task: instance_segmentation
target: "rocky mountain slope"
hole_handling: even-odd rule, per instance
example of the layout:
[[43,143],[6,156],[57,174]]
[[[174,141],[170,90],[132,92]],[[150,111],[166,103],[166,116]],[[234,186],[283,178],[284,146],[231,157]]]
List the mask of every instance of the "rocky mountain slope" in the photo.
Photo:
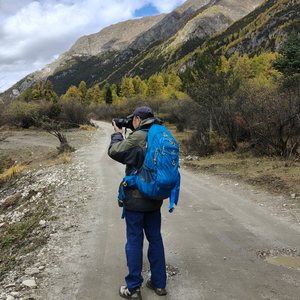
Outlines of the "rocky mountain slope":
[[[79,38],[69,51],[62,54],[54,61],[41,70],[33,73],[24,78],[13,87],[15,96],[23,92],[27,86],[31,86],[40,79],[44,80],[49,79],[53,82],[55,91],[60,95],[65,92],[71,84],[78,85],[83,79],[89,87],[97,83],[118,83],[127,74],[128,76],[137,74],[144,78],[152,75],[156,68],[149,67],[144,62],[145,57],[164,42],[171,50],[188,42],[194,42],[194,46],[190,49],[191,51],[200,46],[207,37],[222,31],[235,21],[252,11],[264,1],[262,0],[247,1],[243,0],[188,0],[168,14],[131,20],[110,26],[95,34]],[[138,63],[140,72],[128,72]],[[159,58],[155,64],[163,63]]]

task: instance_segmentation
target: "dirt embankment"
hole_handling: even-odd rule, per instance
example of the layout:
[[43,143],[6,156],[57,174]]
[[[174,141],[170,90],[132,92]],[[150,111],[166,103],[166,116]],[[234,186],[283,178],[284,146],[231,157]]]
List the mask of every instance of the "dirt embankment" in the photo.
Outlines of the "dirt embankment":
[[74,131],[66,133],[68,140],[77,150],[71,155],[57,155],[58,140],[46,133],[40,132],[17,131],[19,132],[7,132],[1,135],[5,137],[0,143],[1,158],[11,158],[17,162],[21,162],[27,167],[18,178],[2,184],[0,191],[0,299],[44,299],[43,292],[49,288],[54,288],[58,276],[56,269],[62,256],[67,256],[70,251],[70,247],[75,247],[78,240],[75,232],[86,210],[87,203],[94,188],[94,181],[85,164],[76,157],[83,147],[92,141],[95,131]]

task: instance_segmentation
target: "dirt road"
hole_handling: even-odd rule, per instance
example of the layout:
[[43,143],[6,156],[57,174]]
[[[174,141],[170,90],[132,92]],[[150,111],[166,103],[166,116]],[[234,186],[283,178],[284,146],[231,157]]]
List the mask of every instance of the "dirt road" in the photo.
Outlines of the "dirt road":
[[[146,287],[142,288],[143,300],[161,299],[178,300],[217,300],[228,299],[232,300],[285,299],[300,299],[300,269],[274,265],[259,256],[276,256],[279,252],[291,256],[299,256],[300,246],[300,224],[294,221],[298,217],[288,212],[283,218],[281,208],[264,194],[236,184],[228,179],[218,179],[202,174],[196,174],[181,167],[182,181],[179,204],[173,213],[169,214],[167,199],[162,208],[162,233],[164,241],[168,271],[167,296],[160,297]],[[59,250],[59,264],[54,266],[48,265],[44,276],[50,277],[38,286],[38,299],[65,300],[106,300],[121,299],[118,293],[119,286],[124,284],[124,278],[127,274],[124,246],[126,242],[125,233],[125,222],[121,218],[122,209],[117,206],[117,187],[124,174],[124,166],[107,157],[107,150],[113,128],[109,123],[97,122],[99,128],[93,136],[92,140],[75,153],[73,159],[74,165],[79,164],[84,165],[89,174],[85,176],[85,184],[93,180],[94,186],[86,196],[89,200],[83,206],[75,207],[70,222],[76,219],[76,225],[69,230],[65,241],[63,235],[52,242]],[[149,275],[149,266],[146,253],[147,241],[145,240],[143,276],[146,282]],[[74,182],[72,189],[84,184],[82,180]]]
[[[243,198],[241,188],[235,194],[231,191],[235,188],[205,176],[181,169],[182,183],[179,205],[171,215],[168,211],[166,202],[162,208],[163,222],[162,229],[169,275],[167,289],[169,294],[164,298],[173,300],[216,299],[254,300],[261,299],[300,299],[300,274],[299,269],[273,265],[258,257],[257,253],[261,253],[292,249],[295,255],[300,248],[300,233],[298,225],[286,221],[261,204],[263,200],[254,203],[250,189]],[[95,191],[94,198],[89,204],[88,214],[84,220],[81,231],[86,233],[81,239],[82,248],[70,250],[70,260],[66,259],[63,266],[65,282],[57,285],[55,290],[51,291],[52,299],[119,299],[118,292],[119,285],[124,284],[124,277],[127,273],[124,248],[125,242],[125,224],[121,218],[121,210],[117,205],[117,187],[124,173],[124,166],[113,161],[107,155],[107,149],[112,131],[111,125],[98,122],[99,128],[94,140],[79,156],[88,166],[95,179],[99,189]],[[150,290],[143,286],[142,293],[144,300],[161,299]],[[144,249],[144,279],[149,277],[149,267]],[[77,274],[76,280],[72,274]]]

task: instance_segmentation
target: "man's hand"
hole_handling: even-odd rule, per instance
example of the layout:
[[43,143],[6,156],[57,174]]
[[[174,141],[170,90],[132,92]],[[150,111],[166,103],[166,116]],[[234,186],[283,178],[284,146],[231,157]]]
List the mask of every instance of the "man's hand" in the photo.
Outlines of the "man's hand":
[[123,130],[117,127],[115,121],[113,121],[114,130],[115,132],[119,132],[119,133],[123,134]]

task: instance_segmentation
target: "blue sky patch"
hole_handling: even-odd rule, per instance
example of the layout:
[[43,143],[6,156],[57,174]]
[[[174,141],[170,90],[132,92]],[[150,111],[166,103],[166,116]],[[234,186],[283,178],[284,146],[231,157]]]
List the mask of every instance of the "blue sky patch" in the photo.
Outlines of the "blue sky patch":
[[141,17],[153,15],[158,15],[159,13],[157,9],[151,4],[149,4],[145,6],[140,9],[135,11],[134,16],[135,17]]

